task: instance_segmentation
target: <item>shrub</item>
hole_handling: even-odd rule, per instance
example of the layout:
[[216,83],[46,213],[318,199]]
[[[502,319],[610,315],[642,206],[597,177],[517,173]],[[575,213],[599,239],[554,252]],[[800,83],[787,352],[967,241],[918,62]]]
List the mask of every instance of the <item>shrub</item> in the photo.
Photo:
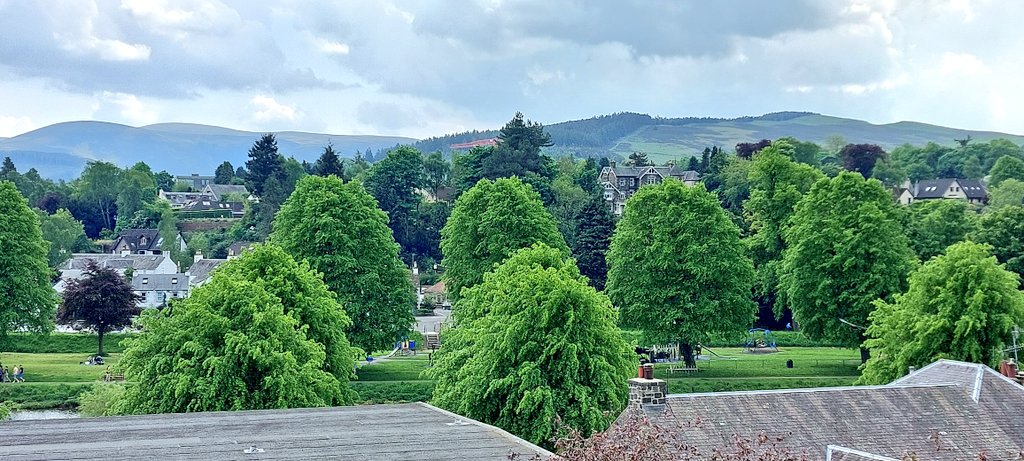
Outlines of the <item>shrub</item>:
[[121,414],[117,409],[117,405],[125,391],[124,385],[112,383],[103,383],[94,385],[87,391],[82,393],[79,397],[79,413],[83,416],[91,417],[102,416],[111,416]]

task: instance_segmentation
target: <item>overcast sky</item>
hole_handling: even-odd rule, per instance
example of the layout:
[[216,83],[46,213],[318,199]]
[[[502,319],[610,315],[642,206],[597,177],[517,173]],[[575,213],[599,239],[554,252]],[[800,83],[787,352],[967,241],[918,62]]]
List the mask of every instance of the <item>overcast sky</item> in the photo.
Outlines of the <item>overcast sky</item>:
[[741,116],[788,110],[804,110],[883,123],[910,120],[963,128],[1024,133],[1024,31],[1024,1],[916,0],[865,1],[785,0],[646,0],[314,1],[0,0],[0,136],[10,136],[61,121],[94,119],[138,126],[163,122],[194,122],[255,131],[297,130],[341,134],[381,134],[423,137],[477,128],[496,128],[518,111],[546,124],[627,110],[665,116]]

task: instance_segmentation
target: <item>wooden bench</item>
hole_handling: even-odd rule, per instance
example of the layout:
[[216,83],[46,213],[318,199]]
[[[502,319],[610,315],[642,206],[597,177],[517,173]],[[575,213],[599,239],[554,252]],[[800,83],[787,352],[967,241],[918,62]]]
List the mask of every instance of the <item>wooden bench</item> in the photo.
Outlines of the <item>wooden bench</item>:
[[107,372],[104,376],[103,380],[106,382],[119,381],[124,381],[125,379],[124,374],[122,373],[116,373],[112,374]]

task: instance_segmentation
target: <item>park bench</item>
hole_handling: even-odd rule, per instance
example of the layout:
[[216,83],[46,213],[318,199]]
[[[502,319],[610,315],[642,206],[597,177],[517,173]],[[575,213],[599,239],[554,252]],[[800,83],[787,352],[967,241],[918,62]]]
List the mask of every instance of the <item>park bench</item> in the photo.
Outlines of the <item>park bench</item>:
[[124,374],[122,373],[106,373],[104,376],[104,382],[120,381],[124,381],[125,379]]

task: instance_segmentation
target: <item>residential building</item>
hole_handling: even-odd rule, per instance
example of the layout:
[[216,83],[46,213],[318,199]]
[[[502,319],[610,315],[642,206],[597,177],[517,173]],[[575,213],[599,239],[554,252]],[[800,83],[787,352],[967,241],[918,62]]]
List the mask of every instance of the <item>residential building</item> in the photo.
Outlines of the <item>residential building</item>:
[[229,194],[234,195],[243,199],[249,199],[251,195],[245,185],[234,185],[208,184],[202,189],[202,193],[217,201],[225,201],[225,196]]
[[173,274],[133,274],[131,282],[134,293],[142,297],[137,306],[143,308],[160,307],[165,307],[171,299],[187,297],[189,293],[189,278],[186,274],[175,273]]
[[[157,255],[163,253],[164,238],[157,229],[130,229],[121,232],[115,240],[111,252],[113,254],[144,254]],[[174,237],[178,251],[185,251],[188,247],[180,233],[176,232]]]
[[199,216],[206,217],[211,214],[221,217],[240,218],[244,216],[245,208],[243,202],[224,202],[209,198],[203,198],[188,202],[178,210],[181,217]]
[[239,256],[251,246],[254,245],[254,242],[239,241],[241,242],[236,242],[229,246],[227,252],[227,257],[229,260],[235,258]]
[[735,436],[754,438],[761,434],[781,438],[777,445],[796,453],[806,452],[810,459],[897,461],[914,452],[924,460],[950,460],[987,459],[1014,460],[1024,447],[1024,388],[1018,382],[983,365],[949,360],[939,360],[888,385],[685,394],[668,395],[664,380],[636,378],[630,380],[630,404],[615,424],[625,424],[636,415],[645,416],[672,440],[693,446],[703,454],[718,448],[733,446]]
[[214,270],[228,260],[226,259],[205,259],[201,252],[197,252],[193,263],[185,273],[188,279],[191,289],[200,286],[206,282]]
[[161,189],[158,193],[158,198],[168,201],[171,205],[171,209],[179,209],[191,202],[204,199],[208,200],[212,198],[202,192],[169,192]]
[[919,200],[930,200],[945,199],[964,200],[969,203],[980,204],[986,203],[988,198],[987,189],[982,181],[952,178],[942,178],[933,180],[924,180],[913,183],[907,181],[894,192],[900,204],[907,205]]
[[63,293],[67,280],[80,278],[89,262],[96,262],[100,268],[112,268],[124,275],[129,268],[134,275],[174,274],[178,272],[176,264],[169,258],[163,255],[115,254],[77,253],[59,267],[60,279],[54,287],[58,293]]
[[175,178],[176,182],[186,183],[191,187],[193,191],[203,191],[207,185],[214,184],[215,176],[208,176],[196,174],[195,173],[188,176],[176,176]]
[[28,421],[0,424],[4,458],[41,460],[56,459],[265,459],[430,460],[439,461],[472,460],[494,461],[509,460],[549,460],[555,455],[501,429],[422,403],[391,404],[222,412],[206,412]]
[[605,200],[614,214],[621,215],[626,202],[641,186],[659,184],[666,178],[673,178],[681,181],[688,186],[692,186],[698,182],[700,178],[696,171],[686,170],[672,166],[617,166],[613,160],[608,167],[604,167],[598,177],[603,187]]

